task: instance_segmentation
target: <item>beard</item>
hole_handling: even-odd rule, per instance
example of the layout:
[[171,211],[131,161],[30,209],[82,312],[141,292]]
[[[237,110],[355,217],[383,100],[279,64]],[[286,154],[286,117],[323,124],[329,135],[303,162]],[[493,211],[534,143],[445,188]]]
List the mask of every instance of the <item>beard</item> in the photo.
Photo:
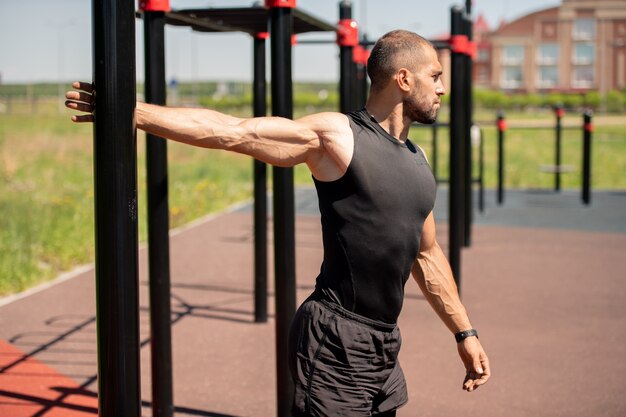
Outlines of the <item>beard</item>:
[[404,100],[404,113],[411,121],[426,124],[433,124],[436,120],[438,112],[438,108],[435,108],[435,103],[429,101],[423,97],[418,99],[415,95]]

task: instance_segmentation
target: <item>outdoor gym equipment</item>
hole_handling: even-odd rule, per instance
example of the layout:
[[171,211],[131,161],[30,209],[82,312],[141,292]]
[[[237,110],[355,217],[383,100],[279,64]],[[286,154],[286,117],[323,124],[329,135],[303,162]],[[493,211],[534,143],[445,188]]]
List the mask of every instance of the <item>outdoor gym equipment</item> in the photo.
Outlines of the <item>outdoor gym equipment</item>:
[[[554,191],[557,192],[561,190],[561,180],[560,175],[565,172],[573,172],[573,167],[562,164],[562,158],[561,154],[562,142],[561,138],[563,129],[581,129],[582,135],[582,144],[581,191],[581,198],[584,204],[589,205],[591,201],[591,157],[592,133],[593,129],[592,122],[592,112],[589,110],[585,110],[582,115],[583,118],[581,127],[563,127],[561,121],[563,114],[562,107],[555,107],[555,165],[543,165],[539,168],[544,172],[554,173],[555,177],[555,182]],[[546,127],[528,126],[523,126],[507,127],[504,111],[498,111],[496,119],[498,154],[497,171],[497,202],[500,206],[504,202],[505,188],[505,134],[507,130],[514,129],[550,129]]]
[[[139,358],[139,332],[136,151],[134,116],[136,97],[135,62],[135,13],[132,3],[124,0],[93,0],[93,53],[94,83],[99,101],[94,126],[96,262],[99,414],[103,417],[139,417],[141,413]],[[293,33],[314,30],[338,30],[335,26],[326,24],[296,9],[296,0],[266,0],[265,6],[235,10],[236,22],[242,22],[240,12],[252,17],[249,26],[238,26],[226,17],[220,22],[202,18],[202,13],[217,13],[218,9],[170,12],[168,0],[140,0],[140,7],[146,20],[146,98],[151,103],[164,104],[163,27],[164,23],[190,26],[197,31],[209,32],[238,30],[253,35],[258,52],[255,62],[255,115],[264,115],[264,71],[257,64],[261,65],[269,15],[272,64],[272,114],[292,118],[291,46]],[[150,284],[153,372],[153,416],[169,417],[173,414],[171,371],[171,325],[169,301],[169,249],[168,245],[166,145],[161,139],[150,138],[147,152],[150,261]],[[286,361],[287,334],[295,308],[295,258],[293,170],[289,168],[274,168],[274,218],[276,289],[277,410],[280,416],[288,415],[293,388]],[[469,122],[463,124],[455,118],[451,123],[451,152],[454,156],[455,171],[450,174],[451,193],[450,216],[458,220],[451,224],[450,255],[456,279],[460,279],[460,247],[463,231],[464,183],[463,175],[465,141],[469,141]],[[443,46],[451,48],[453,62],[452,109],[460,109],[462,96],[467,94],[463,73],[466,67],[460,59],[471,55],[471,44],[458,28],[460,8],[452,10],[453,22],[452,39]],[[339,13],[343,19],[340,47],[354,48],[354,33],[348,10]],[[258,164],[255,170],[257,174],[255,195],[265,194],[265,172]],[[265,215],[260,211],[255,214],[255,230],[265,222]],[[266,298],[266,293],[260,292],[254,298],[258,301]],[[255,250],[256,257],[264,257],[264,252]],[[262,268],[264,264],[260,260],[256,267]],[[344,0],[341,8],[350,4]],[[265,206],[260,200],[256,207]],[[254,310],[263,313],[262,307]]]

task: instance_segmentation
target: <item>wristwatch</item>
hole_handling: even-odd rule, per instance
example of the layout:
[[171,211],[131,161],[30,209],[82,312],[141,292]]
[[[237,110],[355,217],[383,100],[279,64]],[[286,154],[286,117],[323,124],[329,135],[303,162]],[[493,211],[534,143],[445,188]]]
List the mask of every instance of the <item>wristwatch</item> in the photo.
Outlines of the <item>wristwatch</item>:
[[463,331],[462,331],[455,334],[455,338],[457,343],[461,342],[465,339],[472,336],[476,336],[478,339],[478,334],[476,329],[471,329]]

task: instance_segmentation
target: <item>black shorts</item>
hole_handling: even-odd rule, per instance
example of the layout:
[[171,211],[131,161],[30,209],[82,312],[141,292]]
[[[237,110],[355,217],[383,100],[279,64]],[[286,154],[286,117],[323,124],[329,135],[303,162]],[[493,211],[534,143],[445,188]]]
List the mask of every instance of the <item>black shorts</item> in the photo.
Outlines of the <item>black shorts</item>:
[[350,312],[333,303],[321,299],[314,294],[298,309],[291,327],[289,339],[289,365],[295,385],[295,394],[292,412],[293,417],[312,416],[348,416],[353,417],[375,415],[397,409],[406,403],[408,399],[405,379],[398,361],[398,355],[401,344],[401,338],[398,326],[370,320]]

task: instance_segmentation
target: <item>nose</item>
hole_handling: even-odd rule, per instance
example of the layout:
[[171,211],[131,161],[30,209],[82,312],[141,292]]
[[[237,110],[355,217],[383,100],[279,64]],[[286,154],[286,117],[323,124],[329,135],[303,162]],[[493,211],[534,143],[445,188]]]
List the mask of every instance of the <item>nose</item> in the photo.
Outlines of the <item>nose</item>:
[[441,83],[435,90],[435,92],[438,96],[445,95],[445,89],[443,85]]

